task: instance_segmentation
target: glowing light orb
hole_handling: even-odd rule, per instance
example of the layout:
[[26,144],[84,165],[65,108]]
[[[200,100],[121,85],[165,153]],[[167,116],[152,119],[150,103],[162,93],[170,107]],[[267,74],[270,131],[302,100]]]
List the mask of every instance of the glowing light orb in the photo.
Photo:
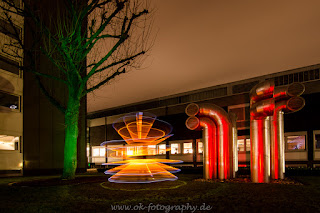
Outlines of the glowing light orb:
[[[171,136],[172,127],[169,123],[157,119],[155,115],[148,113],[137,112],[139,113],[132,113],[120,118],[113,123],[114,128],[123,139],[123,140],[106,141],[100,144],[107,147],[107,149],[121,153],[122,158],[126,160],[110,163],[106,163],[102,165],[121,165],[107,171],[104,173],[114,175],[107,179],[111,182],[120,183],[148,183],[164,181],[173,181],[179,179],[171,173],[180,172],[180,169],[174,168],[166,164],[181,163],[183,162],[179,160],[159,159],[136,159],[142,156],[153,155],[155,147],[155,145],[165,140]],[[108,148],[108,144],[113,144],[124,141],[130,146],[122,147],[114,147]],[[170,149],[165,148],[165,152]]]

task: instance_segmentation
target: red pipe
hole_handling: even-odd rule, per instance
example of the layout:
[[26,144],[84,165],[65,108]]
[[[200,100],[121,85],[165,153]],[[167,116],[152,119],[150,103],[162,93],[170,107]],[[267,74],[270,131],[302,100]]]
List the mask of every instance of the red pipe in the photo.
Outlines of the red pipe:
[[305,90],[305,88],[303,84],[296,82],[295,82],[291,84],[286,86],[282,86],[274,88],[273,97],[276,101],[285,99],[289,99],[291,97],[297,97],[303,94]]
[[266,99],[268,98],[272,98],[273,96],[274,89],[275,85],[274,86],[274,81],[270,80],[267,80],[258,84],[252,88],[249,94],[251,103],[252,104],[260,100]]
[[269,182],[270,170],[270,148],[267,146],[270,146],[270,121],[268,117],[273,114],[275,105],[273,97],[274,89],[274,81],[269,80],[256,85],[250,92],[250,123],[251,153],[251,180],[256,183]]
[[216,125],[217,138],[218,148],[218,173],[220,181],[221,180],[233,177],[232,176],[230,165],[233,169],[233,161],[230,162],[230,158],[233,158],[233,153],[229,153],[230,148],[229,147],[229,143],[232,138],[231,133],[232,135],[231,127],[232,129],[232,124],[227,113],[220,107],[216,105],[210,104],[199,104],[192,103],[187,106],[185,110],[187,115],[192,116],[197,115],[201,117],[207,117],[214,121]]
[[217,143],[216,126],[214,122],[209,118],[205,117],[202,117],[198,118],[194,116],[190,116],[186,121],[186,125],[188,129],[193,130],[202,130],[203,132],[203,142],[202,140],[204,147],[203,157],[204,165],[204,178],[207,179],[216,179],[217,177]]
[[[273,81],[267,79],[267,81],[260,83],[253,88],[250,92],[251,138],[252,149],[251,150],[251,177],[253,182],[268,181],[269,173],[275,179],[284,178],[285,159],[284,154],[284,135],[283,112],[296,111],[301,109],[304,105],[304,99],[300,97],[291,97],[301,95],[305,89],[304,85],[300,83],[294,83],[287,86],[275,87]],[[267,133],[269,128],[265,122],[269,120],[268,116],[272,116],[271,128],[272,128],[271,133]],[[271,155],[271,162],[269,160],[269,152]],[[271,172],[269,166],[271,164]]]
[[253,119],[263,119],[269,116],[273,115],[274,111],[275,105],[274,99],[270,98],[271,99],[262,100],[258,102],[251,105],[250,114]]
[[272,153],[271,151],[272,156],[271,161],[271,177],[274,179],[284,179],[285,167],[285,156],[284,149],[285,145],[284,136],[284,117],[283,119],[284,112],[295,112],[303,108],[305,104],[304,98],[300,97],[293,97],[288,100],[283,100],[276,103],[274,113],[272,119],[272,128],[271,145]]

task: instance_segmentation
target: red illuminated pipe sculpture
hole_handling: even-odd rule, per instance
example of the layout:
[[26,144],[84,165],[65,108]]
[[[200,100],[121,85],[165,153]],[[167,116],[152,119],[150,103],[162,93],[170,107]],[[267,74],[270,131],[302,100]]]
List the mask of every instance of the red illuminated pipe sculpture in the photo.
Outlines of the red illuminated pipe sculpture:
[[250,163],[251,169],[251,178],[252,182],[256,183],[269,182],[270,174],[270,121],[269,117],[261,119],[252,119],[251,117],[250,126],[251,151],[251,159]]
[[284,112],[294,112],[298,111],[303,108],[305,104],[305,100],[301,97],[292,97],[288,100],[284,100],[280,101],[275,104],[275,110],[272,118],[271,119],[271,150],[273,150],[271,153],[271,179],[284,179],[285,169],[285,155],[284,151],[285,151],[284,128]]
[[209,118],[205,117],[202,117],[198,118],[194,116],[190,116],[186,121],[186,126],[191,130],[203,130],[202,135],[203,133],[203,141],[202,141],[204,146],[203,155],[203,160],[204,164],[203,169],[204,179],[216,179],[217,177],[217,145],[216,138],[217,140],[216,131],[216,126],[214,122]]
[[251,134],[251,178],[253,182],[269,182],[270,173],[273,179],[284,178],[285,163],[284,148],[284,136],[283,113],[284,111],[289,112],[299,111],[304,105],[304,99],[298,96],[304,92],[304,85],[299,83],[295,83],[285,86],[275,88],[273,81],[265,81],[255,86],[250,92],[250,96]]
[[284,112],[294,112],[298,111],[304,107],[305,103],[304,99],[302,97],[298,97],[306,90],[303,84],[295,82],[287,86],[275,87],[273,96],[275,101],[275,107],[273,115],[271,118],[271,179],[284,179],[285,169],[285,157],[284,150],[285,152],[284,129]]
[[270,176],[270,121],[269,116],[273,114],[274,108],[274,102],[271,98],[266,100],[263,100],[252,105],[250,113],[251,114],[250,123],[251,158],[250,164],[251,172],[251,178],[252,182],[256,183],[269,182]]
[[[234,144],[232,132],[232,123],[227,113],[220,107],[216,105],[210,104],[199,104],[192,103],[187,106],[185,111],[187,115],[191,116],[197,116],[201,118],[204,117],[208,118],[212,120],[216,126],[216,135],[218,159],[217,161],[218,175],[219,179],[222,180],[234,177],[234,161],[233,159],[234,147],[230,147]],[[207,138],[203,140],[210,143]],[[204,166],[206,166],[206,162],[204,160]],[[208,154],[213,152],[209,151]]]
[[264,81],[253,88],[250,92],[250,130],[251,152],[250,150],[251,158],[250,162],[251,174],[251,178],[252,182],[256,183],[269,182],[270,176],[270,120],[268,116],[272,115],[274,110],[274,100],[272,99],[274,88],[274,81]]

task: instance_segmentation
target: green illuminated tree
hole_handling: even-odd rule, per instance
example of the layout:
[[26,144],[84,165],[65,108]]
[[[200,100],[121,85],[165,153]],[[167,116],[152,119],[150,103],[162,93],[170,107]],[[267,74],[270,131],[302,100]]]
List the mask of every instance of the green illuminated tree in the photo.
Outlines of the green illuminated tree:
[[[95,90],[108,83],[117,76],[127,72],[130,68],[139,66],[144,55],[150,46],[150,14],[148,10],[149,4],[141,0],[101,0],[97,1],[71,0],[65,0],[54,1],[56,5],[54,16],[46,9],[41,8],[45,1],[33,0],[23,0],[23,6],[17,6],[13,0],[2,0],[0,7],[6,20],[11,26],[6,28],[6,34],[12,38],[2,46],[2,52],[13,57],[24,57],[27,62],[19,68],[24,71],[34,73],[41,90],[53,105],[57,107],[65,116],[65,132],[64,165],[62,178],[67,179],[74,178],[77,165],[77,145],[79,112],[81,100],[86,94]],[[64,106],[61,100],[49,91],[44,82],[46,78],[52,79],[58,83],[66,84],[68,100]],[[43,54],[54,65],[56,72],[52,74],[41,72],[37,69],[35,58],[37,54]],[[31,33],[34,41],[31,46],[26,46],[15,26],[17,20],[24,20],[24,25]]]

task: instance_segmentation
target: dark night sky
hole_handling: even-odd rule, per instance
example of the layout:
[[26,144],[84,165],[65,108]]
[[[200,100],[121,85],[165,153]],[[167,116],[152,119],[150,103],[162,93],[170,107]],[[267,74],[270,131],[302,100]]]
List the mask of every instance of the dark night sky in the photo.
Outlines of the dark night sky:
[[320,0],[303,1],[299,0],[281,0],[277,1],[263,0],[230,0],[226,1],[210,0],[152,0],[157,9],[155,16],[154,30],[158,32],[155,43],[144,64],[142,69],[132,71],[119,77],[108,85],[88,96],[88,112],[100,110],[179,93],[263,75],[320,63]]

